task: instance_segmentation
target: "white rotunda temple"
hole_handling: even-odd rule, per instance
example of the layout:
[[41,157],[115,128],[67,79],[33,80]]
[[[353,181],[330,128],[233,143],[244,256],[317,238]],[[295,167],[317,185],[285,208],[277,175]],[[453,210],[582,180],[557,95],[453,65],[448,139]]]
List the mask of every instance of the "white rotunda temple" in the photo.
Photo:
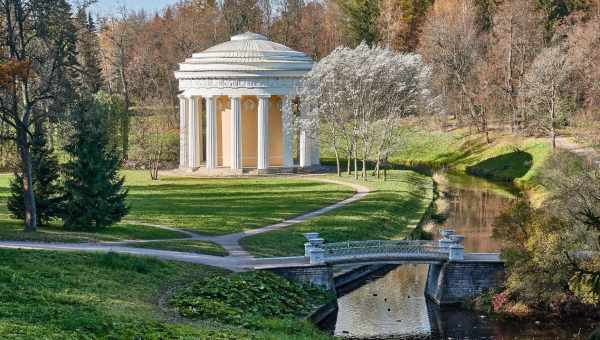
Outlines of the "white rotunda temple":
[[[290,169],[294,167],[292,147],[293,141],[292,102],[297,96],[298,81],[313,67],[313,60],[305,54],[271,41],[259,34],[247,32],[232,37],[230,41],[216,45],[187,59],[175,73],[181,91],[180,100],[180,168],[197,171],[203,174],[242,174],[244,169],[256,169],[260,172],[276,169]],[[299,166],[305,168],[319,165],[319,153],[318,132],[300,130]]]

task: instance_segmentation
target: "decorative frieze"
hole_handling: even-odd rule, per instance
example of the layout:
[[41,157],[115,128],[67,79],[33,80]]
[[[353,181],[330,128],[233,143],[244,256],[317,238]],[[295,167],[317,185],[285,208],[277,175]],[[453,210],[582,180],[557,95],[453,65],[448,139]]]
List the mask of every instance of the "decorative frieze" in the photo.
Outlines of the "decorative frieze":
[[191,78],[180,78],[179,80],[181,89],[249,89],[272,88],[295,88],[298,84],[299,78],[267,78],[245,79],[207,78],[203,79],[193,78],[192,77],[198,77],[198,75],[191,76],[190,74]]

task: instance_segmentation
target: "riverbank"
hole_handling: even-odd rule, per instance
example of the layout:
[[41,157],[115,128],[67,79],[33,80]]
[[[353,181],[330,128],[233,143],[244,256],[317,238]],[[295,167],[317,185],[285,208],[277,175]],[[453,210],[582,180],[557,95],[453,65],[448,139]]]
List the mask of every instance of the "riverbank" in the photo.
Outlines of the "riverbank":
[[532,201],[539,202],[543,201],[545,193],[540,181],[544,165],[552,153],[551,146],[546,138],[527,138],[499,133],[492,133],[492,143],[487,143],[482,135],[470,135],[464,130],[458,130],[450,132],[436,131],[411,131],[406,133],[405,141],[401,149],[390,157],[391,162],[413,168],[427,168],[434,172],[439,171],[471,175],[484,178],[493,181],[512,185],[528,193]]

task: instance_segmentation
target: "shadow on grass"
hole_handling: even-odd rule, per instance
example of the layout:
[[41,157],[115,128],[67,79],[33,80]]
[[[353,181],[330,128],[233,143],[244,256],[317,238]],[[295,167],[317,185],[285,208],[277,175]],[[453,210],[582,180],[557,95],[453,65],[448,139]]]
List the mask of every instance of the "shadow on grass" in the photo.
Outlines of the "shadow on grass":
[[512,152],[487,159],[480,162],[472,166],[468,166],[466,170],[468,174],[494,180],[506,182],[511,182],[518,178],[525,176],[531,168],[533,164],[533,156],[529,153],[521,150],[517,150]]

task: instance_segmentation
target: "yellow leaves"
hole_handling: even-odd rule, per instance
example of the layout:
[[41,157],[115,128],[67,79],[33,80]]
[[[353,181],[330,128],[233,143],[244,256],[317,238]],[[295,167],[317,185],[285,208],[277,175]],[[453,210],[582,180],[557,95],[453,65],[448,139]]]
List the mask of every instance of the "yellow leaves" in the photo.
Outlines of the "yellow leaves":
[[25,80],[29,78],[31,70],[31,62],[28,60],[24,60],[9,59],[7,62],[0,64],[0,88],[14,87],[15,80]]

